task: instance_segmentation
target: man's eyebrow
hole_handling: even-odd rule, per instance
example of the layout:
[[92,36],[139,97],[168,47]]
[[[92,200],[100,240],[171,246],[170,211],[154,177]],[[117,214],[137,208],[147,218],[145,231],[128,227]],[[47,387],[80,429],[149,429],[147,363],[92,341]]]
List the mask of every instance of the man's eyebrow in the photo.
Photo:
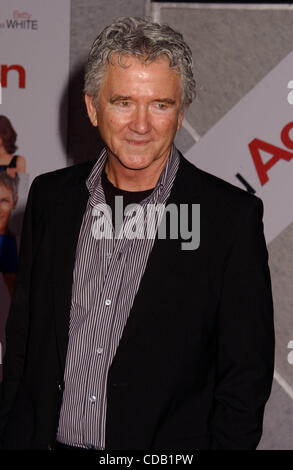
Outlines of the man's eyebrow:
[[110,98],[110,103],[113,103],[117,101],[123,101],[130,100],[131,98],[131,96],[119,95],[114,95],[114,96]]
[[[113,103],[117,101],[125,101],[130,100],[133,98],[130,96],[120,95],[116,95],[110,98],[110,103]],[[172,105],[176,104],[176,102],[174,99],[165,97],[167,98],[157,98],[154,100],[152,101],[157,102],[164,103]]]
[[173,105],[177,103],[176,102],[174,99],[168,98],[158,98],[154,100],[154,101],[162,103],[165,103]]

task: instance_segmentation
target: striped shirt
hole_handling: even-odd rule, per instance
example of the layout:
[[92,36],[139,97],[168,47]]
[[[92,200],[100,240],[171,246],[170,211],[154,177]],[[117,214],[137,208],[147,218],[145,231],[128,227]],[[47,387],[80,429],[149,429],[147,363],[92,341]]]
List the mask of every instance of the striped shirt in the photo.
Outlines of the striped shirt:
[[[77,246],[73,279],[68,346],[64,377],[64,389],[57,436],[58,441],[68,445],[86,448],[105,449],[105,437],[107,401],[107,376],[130,312],[154,242],[154,238],[131,238],[126,236],[112,237],[94,237],[93,224],[101,216],[106,224],[112,219],[107,212],[96,211],[96,206],[106,203],[101,179],[101,175],[107,159],[107,151],[103,149],[86,182],[90,194],[82,222]],[[179,164],[179,155],[174,145],[166,164],[153,191],[140,204],[144,210],[148,204],[165,204],[170,194]],[[121,231],[127,223],[129,214],[126,214]],[[111,222],[111,230],[114,235],[114,230]]]

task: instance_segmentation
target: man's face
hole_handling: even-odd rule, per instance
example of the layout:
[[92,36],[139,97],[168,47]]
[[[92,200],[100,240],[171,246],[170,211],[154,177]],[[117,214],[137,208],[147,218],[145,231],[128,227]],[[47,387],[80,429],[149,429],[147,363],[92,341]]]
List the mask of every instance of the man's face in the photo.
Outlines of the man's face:
[[92,124],[99,127],[100,134],[110,151],[110,156],[115,156],[123,167],[134,170],[139,170],[147,168],[168,158],[171,146],[177,130],[181,127],[184,112],[180,111],[181,103],[181,87],[179,75],[170,69],[167,58],[163,57],[147,65],[130,56],[123,57],[123,64],[127,65],[127,69],[122,67],[117,63],[117,56],[113,57],[112,64],[108,66],[98,98],[97,109],[90,97],[86,96],[86,104]]

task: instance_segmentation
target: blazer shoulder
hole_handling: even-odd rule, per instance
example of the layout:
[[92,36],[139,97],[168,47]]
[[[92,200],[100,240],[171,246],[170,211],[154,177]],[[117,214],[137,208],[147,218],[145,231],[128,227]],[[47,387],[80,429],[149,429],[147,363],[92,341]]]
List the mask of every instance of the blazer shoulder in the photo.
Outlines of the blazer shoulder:
[[91,160],[91,161],[83,163],[41,174],[35,177],[31,185],[27,203],[27,205],[34,207],[34,212],[44,216],[44,209],[48,210],[53,208],[63,200],[69,200],[73,191],[87,191],[86,184],[86,180],[96,161],[97,160]]
[[97,160],[92,160],[87,162],[70,166],[49,172],[38,175],[34,180],[37,186],[45,188],[49,186],[51,190],[54,184],[54,190],[65,185],[78,183],[86,179]]

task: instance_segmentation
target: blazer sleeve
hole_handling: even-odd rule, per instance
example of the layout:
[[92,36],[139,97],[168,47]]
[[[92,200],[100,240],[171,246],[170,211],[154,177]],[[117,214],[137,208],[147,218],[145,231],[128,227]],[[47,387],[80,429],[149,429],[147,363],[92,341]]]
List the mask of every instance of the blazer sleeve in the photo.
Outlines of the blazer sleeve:
[[247,216],[242,216],[235,235],[233,244],[228,255],[224,275],[218,320],[217,381],[214,397],[214,407],[212,415],[212,427],[211,449],[255,449],[261,439],[264,408],[270,394],[273,377],[274,363],[274,341],[273,308],[270,277],[268,265],[268,254],[264,237],[262,220],[263,210],[263,204],[259,198],[254,197]]
[[36,187],[38,183],[36,177],[32,184],[29,193],[23,221],[22,232],[19,256],[19,262],[12,300],[6,326],[6,350],[3,361],[3,378],[1,386],[0,413],[0,442],[2,441],[3,435],[9,415],[18,391],[19,385],[22,379],[29,325],[29,298],[31,270],[33,255],[34,205]]

